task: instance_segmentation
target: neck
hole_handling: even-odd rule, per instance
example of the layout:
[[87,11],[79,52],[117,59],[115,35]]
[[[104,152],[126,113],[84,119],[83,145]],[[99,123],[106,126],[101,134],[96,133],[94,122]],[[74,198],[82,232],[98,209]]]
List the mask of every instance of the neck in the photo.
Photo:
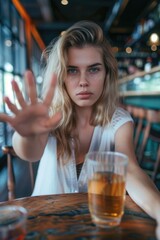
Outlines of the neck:
[[89,124],[92,111],[92,108],[79,108],[77,109],[76,107],[77,126],[78,125],[82,127],[86,127],[87,125],[91,125]]

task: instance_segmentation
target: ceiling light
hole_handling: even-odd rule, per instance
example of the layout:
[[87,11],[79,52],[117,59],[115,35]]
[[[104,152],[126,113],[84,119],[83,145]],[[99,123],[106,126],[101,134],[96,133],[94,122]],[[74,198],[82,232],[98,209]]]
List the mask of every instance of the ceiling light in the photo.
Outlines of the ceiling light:
[[10,39],[6,39],[8,40],[5,40],[5,44],[7,47],[11,47],[12,45],[12,41]]
[[154,43],[151,47],[152,52],[153,51],[157,51],[157,47]]
[[157,33],[152,33],[150,37],[150,41],[153,43],[157,43],[159,41],[159,37]]
[[126,49],[126,53],[130,54],[132,52],[132,48],[131,47],[127,47]]
[[68,5],[68,0],[61,0],[61,4],[64,5]]
[[118,46],[117,48],[116,46],[112,48],[114,53],[117,53],[119,51]]

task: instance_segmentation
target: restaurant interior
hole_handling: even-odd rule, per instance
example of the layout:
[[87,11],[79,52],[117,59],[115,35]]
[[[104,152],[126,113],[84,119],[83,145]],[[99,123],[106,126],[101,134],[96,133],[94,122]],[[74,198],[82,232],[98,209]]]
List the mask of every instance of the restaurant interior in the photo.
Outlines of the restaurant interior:
[[[139,163],[160,189],[160,0],[154,0],[72,0],[0,0],[0,112],[11,113],[3,102],[3,96],[9,96],[14,103],[16,101],[10,85],[13,78],[19,83],[22,92],[24,90],[23,74],[26,69],[31,69],[34,73],[36,81],[38,93],[40,94],[43,81],[41,74],[41,55],[46,46],[55,38],[61,34],[76,21],[83,20],[92,20],[99,24],[103,29],[106,36],[111,44],[118,63],[118,85],[120,97],[120,105],[129,111],[134,120],[135,125],[134,140],[136,155]],[[5,201],[11,198],[19,198],[31,195],[34,184],[38,163],[29,164],[28,162],[22,161],[17,157],[12,147],[12,137],[14,130],[8,125],[0,121],[0,201]]]

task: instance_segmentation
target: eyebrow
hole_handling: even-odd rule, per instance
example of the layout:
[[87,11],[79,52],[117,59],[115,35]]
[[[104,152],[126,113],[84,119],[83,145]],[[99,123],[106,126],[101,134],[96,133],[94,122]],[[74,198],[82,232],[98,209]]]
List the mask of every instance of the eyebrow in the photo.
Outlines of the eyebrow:
[[[91,67],[100,66],[103,64],[99,63],[96,63],[92,64],[86,67],[90,67],[89,68]],[[79,68],[76,66],[69,65],[69,66],[66,67],[68,68]]]

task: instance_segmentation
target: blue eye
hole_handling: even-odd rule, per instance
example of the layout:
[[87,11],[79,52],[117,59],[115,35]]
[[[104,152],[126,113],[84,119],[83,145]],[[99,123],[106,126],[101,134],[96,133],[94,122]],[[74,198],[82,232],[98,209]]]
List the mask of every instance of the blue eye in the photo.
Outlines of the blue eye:
[[77,73],[77,69],[75,68],[68,68],[67,71],[68,74],[76,74]]
[[93,67],[89,69],[90,74],[91,73],[95,73],[99,71],[99,68],[97,67]]

